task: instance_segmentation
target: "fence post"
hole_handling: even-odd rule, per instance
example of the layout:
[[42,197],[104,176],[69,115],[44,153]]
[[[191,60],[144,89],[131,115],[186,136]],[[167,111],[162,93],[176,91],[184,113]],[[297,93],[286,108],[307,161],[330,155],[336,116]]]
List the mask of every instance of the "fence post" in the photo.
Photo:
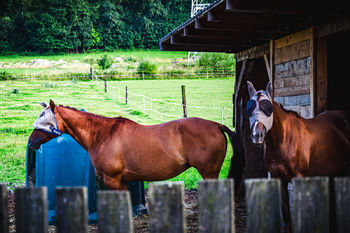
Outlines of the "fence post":
[[349,232],[350,226],[349,215],[350,217],[350,178],[348,177],[341,177],[343,178],[338,177],[340,178],[335,178],[335,193],[336,207],[337,231],[339,233],[345,233]]
[[281,232],[281,212],[280,210],[281,202],[280,181],[277,179],[247,179],[245,181],[247,209],[247,233],[261,232],[262,233],[277,232]]
[[57,187],[56,190],[56,197],[57,227],[57,233],[88,233],[88,217],[87,196],[87,192],[86,187]]
[[126,85],[125,91],[126,89],[125,94],[125,102],[127,105],[128,101],[128,89]]
[[92,67],[90,67],[90,80],[94,80],[93,79]]
[[104,83],[105,89],[105,93],[107,93],[107,81],[105,76]]
[[188,117],[187,116],[187,112],[186,101],[185,86],[185,85],[180,86],[182,87],[182,102],[183,108],[184,118]]
[[294,178],[292,182],[294,190],[294,193],[292,201],[292,206],[293,232],[302,233],[316,232],[319,233],[329,233],[329,177],[308,177],[306,178]]
[[133,231],[132,209],[130,195],[129,191],[98,191],[98,229],[99,233],[110,233],[114,232],[127,233],[132,233]]
[[198,214],[199,226],[199,232],[206,233],[213,233],[217,232],[224,233],[229,233],[234,232],[234,206],[233,179],[221,180],[208,179],[208,180],[199,181],[198,186],[198,204],[199,210]]
[[8,233],[9,228],[8,227],[8,205],[8,194],[7,190],[6,185],[1,183],[0,186],[0,232],[3,233]]
[[46,233],[48,229],[48,216],[47,193],[47,187],[32,187],[30,188],[19,188],[15,190],[15,206],[16,228],[16,233]]
[[181,233],[185,232],[184,217],[183,213],[184,187],[183,182],[161,182],[157,183],[151,183],[149,186],[149,203],[150,221],[149,226],[150,232],[155,233]]

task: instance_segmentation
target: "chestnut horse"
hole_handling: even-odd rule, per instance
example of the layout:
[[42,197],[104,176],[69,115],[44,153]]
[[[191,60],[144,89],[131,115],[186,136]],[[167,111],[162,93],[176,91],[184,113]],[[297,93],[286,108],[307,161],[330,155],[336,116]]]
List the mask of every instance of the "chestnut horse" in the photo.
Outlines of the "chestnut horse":
[[[186,118],[155,125],[142,125],[128,119],[120,117],[116,118],[110,118],[78,110],[74,108],[63,106],[56,106],[51,99],[49,105],[42,103],[44,109],[34,124],[34,130],[28,140],[29,146],[34,149],[39,149],[40,145],[64,133],[68,134],[74,138],[89,154],[97,175],[102,178],[106,186],[111,189],[127,189],[127,181],[159,181],[168,179],[176,176],[190,167],[195,167],[203,178],[218,178],[219,173],[227,150],[227,143],[225,133],[229,136],[232,146],[236,147],[236,136],[228,127],[215,122],[198,118]],[[229,176],[237,179],[235,187],[239,186],[241,175],[240,177],[242,167],[237,165],[238,151],[231,159],[231,165]]]
[[349,164],[350,158],[350,125],[347,117],[345,113],[341,111],[327,111],[322,113],[311,119],[305,119],[296,113],[285,109],[271,99],[272,87],[270,81],[265,90],[256,91],[252,83],[248,81],[248,90],[250,98],[247,104],[247,116],[249,117],[251,132],[251,139],[254,144],[262,145],[265,141],[265,148],[264,161],[272,177],[280,178],[281,182],[282,204],[282,209],[287,232],[291,232],[291,219],[287,186],[293,177],[318,176],[328,176],[332,177],[346,175],[350,174]]

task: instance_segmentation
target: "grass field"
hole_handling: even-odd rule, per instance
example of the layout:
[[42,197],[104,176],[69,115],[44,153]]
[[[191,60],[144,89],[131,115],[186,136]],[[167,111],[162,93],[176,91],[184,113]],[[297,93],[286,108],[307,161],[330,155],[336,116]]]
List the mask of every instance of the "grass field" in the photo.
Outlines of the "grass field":
[[[56,55],[50,56],[37,56],[39,55],[28,56],[14,55],[0,56],[0,72],[6,72],[7,74],[16,75],[18,79],[21,76],[30,77],[45,76],[52,77],[63,76],[69,73],[72,74],[90,73],[90,66],[95,73],[100,71],[96,61],[106,54],[114,59],[121,58],[123,62],[114,61],[115,65],[110,71],[125,73],[131,73],[136,71],[136,68],[139,62],[143,60],[147,60],[153,63],[157,64],[159,71],[178,69],[188,71],[190,70],[182,65],[187,63],[187,52],[168,52],[153,50],[154,51],[140,50],[135,50],[127,51],[120,50],[113,52],[101,52],[77,54]],[[43,63],[35,63],[34,60],[39,60],[37,59],[47,61]],[[177,62],[181,61],[176,67],[171,63],[175,61]]]
[[[108,82],[108,92],[104,93],[104,82],[89,81],[85,82],[69,81],[0,81],[0,183],[6,183],[9,187],[23,185],[25,178],[25,162],[27,140],[33,129],[32,124],[43,108],[37,103],[43,101],[48,102],[51,98],[55,103],[75,107],[79,109],[83,108],[90,112],[110,117],[123,116],[142,124],[154,124],[182,117],[181,94],[181,85],[185,85],[188,108],[188,117],[196,116],[221,122],[221,107],[224,107],[224,124],[232,128],[232,106],[233,78],[221,79],[177,80],[150,80],[118,81]],[[184,180],[186,188],[196,188],[200,176],[194,169],[190,169],[172,180]],[[230,145],[220,178],[226,177],[232,152]],[[127,85],[129,93],[129,103],[125,105],[125,89]],[[159,112],[164,113],[168,115],[159,114]]]

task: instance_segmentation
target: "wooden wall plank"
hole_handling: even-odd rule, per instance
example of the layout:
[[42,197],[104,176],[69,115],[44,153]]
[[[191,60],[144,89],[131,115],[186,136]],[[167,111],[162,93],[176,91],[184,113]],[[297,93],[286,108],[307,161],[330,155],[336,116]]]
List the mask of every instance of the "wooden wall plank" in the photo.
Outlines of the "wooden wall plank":
[[285,62],[311,56],[310,55],[310,40],[306,40],[290,45],[276,49],[275,54],[275,64],[283,63]]
[[308,94],[304,94],[306,95],[287,96],[275,97],[274,100],[278,103],[282,104],[284,106],[305,106],[310,105],[310,95]]
[[275,97],[301,95],[310,93],[310,79],[309,75],[301,75],[303,76],[287,77],[289,78],[277,79],[275,81],[275,87],[274,94],[275,92]]
[[312,30],[313,29],[309,28],[308,29],[298,32],[288,35],[277,40],[276,41],[275,43],[276,49],[282,48],[289,45],[295,44],[302,41],[311,39],[312,35]]
[[282,78],[297,76],[301,76],[303,75],[310,74],[311,70],[311,61],[310,57],[305,57],[307,58],[303,58],[295,60],[290,61],[285,63],[277,64],[275,70],[275,80]]

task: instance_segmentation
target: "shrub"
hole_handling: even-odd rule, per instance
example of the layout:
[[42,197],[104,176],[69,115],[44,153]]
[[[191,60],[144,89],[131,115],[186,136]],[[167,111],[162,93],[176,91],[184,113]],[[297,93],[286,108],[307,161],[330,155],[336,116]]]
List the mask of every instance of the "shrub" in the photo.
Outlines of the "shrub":
[[219,72],[222,73],[234,72],[235,62],[234,55],[232,54],[218,53],[203,53],[200,57],[196,62],[196,66],[202,71],[210,72],[215,73]]
[[151,62],[146,60],[147,61],[141,61],[138,66],[137,68],[137,72],[141,77],[143,73],[145,75],[154,77],[157,72],[158,68],[156,64],[152,63]]
[[100,69],[104,70],[108,69],[112,66],[113,62],[112,58],[106,54],[104,56],[97,61],[98,65],[100,68]]

